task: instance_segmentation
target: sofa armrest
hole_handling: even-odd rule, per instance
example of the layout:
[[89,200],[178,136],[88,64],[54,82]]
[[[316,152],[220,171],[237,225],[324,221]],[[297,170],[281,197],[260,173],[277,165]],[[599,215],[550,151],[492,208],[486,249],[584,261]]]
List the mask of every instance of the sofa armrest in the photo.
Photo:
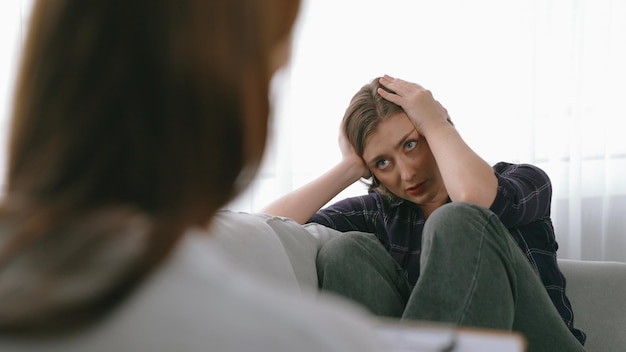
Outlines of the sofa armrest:
[[289,287],[308,291],[317,288],[317,277],[315,263],[317,252],[317,239],[300,225],[290,219],[270,216],[263,214],[253,214],[223,210],[215,215],[209,231],[213,238],[235,265],[256,275],[285,284]]
[[342,235],[342,232],[316,223],[308,223],[304,225],[305,229],[316,238],[317,250],[318,250],[327,242],[333,238]]

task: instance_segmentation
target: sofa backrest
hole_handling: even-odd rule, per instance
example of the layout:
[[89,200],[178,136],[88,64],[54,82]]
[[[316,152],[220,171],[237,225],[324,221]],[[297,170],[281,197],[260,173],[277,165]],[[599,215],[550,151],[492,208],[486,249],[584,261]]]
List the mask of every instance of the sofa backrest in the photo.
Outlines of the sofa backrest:
[[590,261],[584,261],[559,259],[559,265],[567,281],[566,292],[574,310],[574,325],[587,334],[586,351],[591,352],[621,352],[626,351],[626,263]]

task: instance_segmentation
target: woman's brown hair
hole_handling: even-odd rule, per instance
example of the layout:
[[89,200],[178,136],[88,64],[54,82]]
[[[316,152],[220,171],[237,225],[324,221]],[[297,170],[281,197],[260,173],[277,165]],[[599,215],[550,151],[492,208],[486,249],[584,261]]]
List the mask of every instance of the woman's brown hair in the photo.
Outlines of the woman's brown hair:
[[275,68],[274,51],[288,42],[299,7],[299,0],[156,0],[144,1],[40,0],[35,4],[19,74],[10,138],[6,196],[0,214],[0,331],[12,333],[51,333],[70,331],[100,318],[131,291],[170,251],[187,227],[207,225],[213,214],[245,186],[255,171],[264,150],[270,106],[268,100],[269,83]]
[[[385,99],[377,93],[378,88],[387,89],[379,83],[379,76],[362,87],[353,97],[345,112],[342,122],[342,128],[344,134],[359,156],[363,156],[364,149],[368,139],[376,130],[381,120],[404,111],[401,107]],[[370,190],[377,190],[383,194],[389,194],[376,178],[372,176],[369,186]]]

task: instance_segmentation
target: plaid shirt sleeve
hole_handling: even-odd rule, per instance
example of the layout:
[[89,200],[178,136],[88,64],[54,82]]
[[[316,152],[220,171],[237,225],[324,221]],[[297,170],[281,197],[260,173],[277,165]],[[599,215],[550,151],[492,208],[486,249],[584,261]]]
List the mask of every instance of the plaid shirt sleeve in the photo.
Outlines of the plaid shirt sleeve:
[[495,173],[498,178],[498,192],[495,200],[491,207],[492,211],[499,216],[500,219],[507,228],[512,228],[522,226],[546,218],[550,216],[550,211],[552,192],[551,182],[547,174],[542,170],[536,166],[525,164],[513,164],[501,162],[494,166]]
[[347,198],[339,201],[326,208],[320,210],[309,219],[308,222],[314,222],[337,230],[342,232],[353,231],[359,231],[377,234],[384,233],[384,229],[379,228],[375,225],[380,222],[381,213],[375,199],[368,195]]

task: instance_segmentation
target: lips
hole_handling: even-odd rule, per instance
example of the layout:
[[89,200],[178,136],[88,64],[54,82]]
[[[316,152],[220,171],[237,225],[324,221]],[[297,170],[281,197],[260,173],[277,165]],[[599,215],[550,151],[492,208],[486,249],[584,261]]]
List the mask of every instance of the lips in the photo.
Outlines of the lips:
[[426,186],[427,181],[424,181],[412,187],[406,189],[406,192],[411,195],[414,196],[416,196],[422,193],[424,190]]

